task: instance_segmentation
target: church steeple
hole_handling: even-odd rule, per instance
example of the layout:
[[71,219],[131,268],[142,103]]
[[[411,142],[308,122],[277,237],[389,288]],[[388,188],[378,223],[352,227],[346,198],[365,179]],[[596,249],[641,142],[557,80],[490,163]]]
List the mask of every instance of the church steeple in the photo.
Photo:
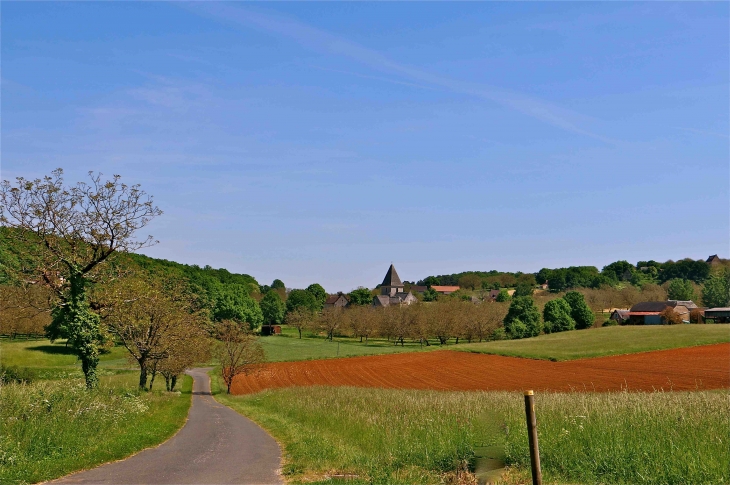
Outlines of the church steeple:
[[404,286],[399,277],[393,264],[391,264],[389,268],[381,285],[381,294],[386,295],[392,296],[399,292],[403,292]]

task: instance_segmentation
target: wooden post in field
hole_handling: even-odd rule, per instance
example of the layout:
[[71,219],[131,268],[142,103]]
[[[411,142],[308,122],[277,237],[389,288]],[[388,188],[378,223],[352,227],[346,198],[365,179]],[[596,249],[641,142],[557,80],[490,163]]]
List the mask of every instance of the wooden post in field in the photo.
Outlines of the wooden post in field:
[[533,390],[528,390],[524,392],[525,408],[528,433],[528,439],[531,461],[532,481],[533,485],[542,485],[542,479],[538,444],[537,425],[534,404],[534,394]]

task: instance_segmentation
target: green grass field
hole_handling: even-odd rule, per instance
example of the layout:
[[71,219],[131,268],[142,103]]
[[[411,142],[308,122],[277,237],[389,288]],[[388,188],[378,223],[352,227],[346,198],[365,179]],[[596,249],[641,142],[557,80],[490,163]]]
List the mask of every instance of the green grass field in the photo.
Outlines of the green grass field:
[[27,384],[8,383],[0,385],[0,483],[26,484],[53,479],[69,473],[119,459],[164,441],[174,434],[185,422],[191,401],[192,378],[185,376],[180,383],[181,392],[171,393],[164,392],[164,381],[156,385],[157,391],[141,392],[137,389],[138,373],[128,363],[125,349],[116,347],[101,357],[99,389],[91,391],[85,389],[82,372],[75,356],[61,343],[52,344],[46,340],[16,341],[3,340],[0,344],[0,360],[6,369],[33,380]]
[[467,344],[452,346],[452,350],[457,350],[511,356],[556,360],[568,360],[685,347],[730,342],[730,325],[709,325],[641,326],[615,326],[565,332],[518,340],[506,340]]
[[[216,399],[258,422],[283,445],[285,461],[283,471],[289,483],[405,484],[454,483],[456,469],[473,466],[480,449],[499,454],[510,468],[507,481],[511,483],[529,482],[529,457],[522,395],[518,393],[494,392],[452,392],[315,387],[282,389],[246,396],[216,395]],[[659,393],[551,393],[536,396],[542,466],[546,483],[625,484],[631,483],[694,484],[729,483],[730,465],[728,392]]]
[[[28,340],[12,340],[2,339],[0,343],[0,363],[4,367],[14,367],[28,370],[37,379],[53,379],[67,377],[82,377],[81,364],[71,348],[67,347],[63,341],[52,343],[48,339]],[[112,348],[107,352],[100,355],[100,375],[108,375],[132,370],[136,368],[127,359],[128,353],[126,349],[117,346]]]
[[384,339],[371,339],[367,342],[360,343],[358,338],[336,337],[331,342],[323,337],[312,335],[305,331],[300,340],[296,329],[283,325],[281,335],[262,337],[260,339],[265,351],[267,361],[271,362],[304,360],[371,355],[433,350],[440,347],[432,342],[431,346],[422,346],[417,342],[405,342],[405,346],[402,347]]

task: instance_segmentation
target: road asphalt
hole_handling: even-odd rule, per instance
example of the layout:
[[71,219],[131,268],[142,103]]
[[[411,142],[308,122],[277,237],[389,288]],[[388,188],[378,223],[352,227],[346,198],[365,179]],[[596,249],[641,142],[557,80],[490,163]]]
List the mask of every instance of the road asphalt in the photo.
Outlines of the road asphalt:
[[192,404],[186,424],[174,437],[157,447],[145,450],[127,459],[103,465],[91,470],[75,473],[48,483],[59,484],[111,484],[115,485],[160,484],[281,484],[282,480],[278,472],[280,467],[280,450],[276,441],[255,423],[213,399],[210,390],[209,369],[196,368],[188,372],[194,379]]

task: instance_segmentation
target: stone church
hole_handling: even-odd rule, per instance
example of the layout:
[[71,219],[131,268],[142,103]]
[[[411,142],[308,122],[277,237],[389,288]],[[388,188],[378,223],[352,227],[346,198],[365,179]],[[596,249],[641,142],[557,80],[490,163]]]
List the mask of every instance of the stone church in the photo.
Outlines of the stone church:
[[377,307],[385,307],[393,305],[409,305],[418,301],[416,297],[410,291],[406,293],[403,288],[405,288],[398,275],[393,265],[391,264],[380,287],[381,293],[373,298],[373,305]]

